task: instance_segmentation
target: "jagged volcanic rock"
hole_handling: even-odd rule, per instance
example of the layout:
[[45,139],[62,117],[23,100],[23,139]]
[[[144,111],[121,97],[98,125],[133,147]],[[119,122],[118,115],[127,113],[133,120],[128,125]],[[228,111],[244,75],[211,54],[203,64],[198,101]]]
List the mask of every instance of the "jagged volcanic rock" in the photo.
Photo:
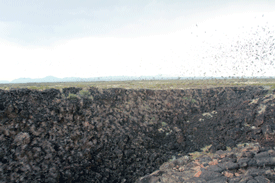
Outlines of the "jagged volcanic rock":
[[154,90],[142,89],[138,90],[117,88],[109,89],[89,88],[91,98],[78,97],[74,98],[67,98],[69,93],[79,94],[80,88],[68,88],[61,91],[54,89],[40,91],[25,89],[16,89],[8,91],[0,90],[0,180],[6,182],[134,182],[139,178],[155,171],[164,163],[174,156],[179,157],[200,149],[211,144],[210,152],[214,153],[218,150],[224,150],[228,147],[234,147],[237,143],[252,142],[258,142],[263,146],[269,147],[274,146],[274,91],[265,90],[261,87],[230,87],[224,88],[223,87],[208,89],[168,90]]
[[275,174],[274,170],[275,162],[274,160],[275,156],[275,151],[270,147],[262,147],[257,143],[243,143],[245,144],[240,144],[232,149],[230,147],[226,150],[220,150],[213,154],[209,152],[209,147],[204,149],[203,152],[190,153],[190,155],[187,155],[169,162],[164,163],[159,170],[152,173],[139,179],[136,183],[154,183],[169,182],[180,183],[184,182],[189,183],[224,183],[231,182],[229,183],[245,182],[266,183],[275,181]]

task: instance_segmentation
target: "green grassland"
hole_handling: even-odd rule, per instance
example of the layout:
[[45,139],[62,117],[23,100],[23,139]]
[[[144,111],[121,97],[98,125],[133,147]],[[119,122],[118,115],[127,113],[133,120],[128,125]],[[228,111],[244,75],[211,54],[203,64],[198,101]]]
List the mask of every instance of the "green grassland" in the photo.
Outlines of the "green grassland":
[[105,81],[83,82],[70,82],[34,83],[10,84],[0,84],[0,89],[7,90],[18,88],[25,88],[37,90],[43,90],[52,88],[59,89],[70,87],[77,87],[84,88],[95,87],[104,89],[113,88],[138,89],[166,90],[173,89],[199,89],[220,87],[241,86],[264,86],[265,89],[271,90],[275,89],[275,79],[271,78],[261,79],[255,78],[257,79],[216,79],[194,80],[146,80],[136,81],[138,80],[130,81]]

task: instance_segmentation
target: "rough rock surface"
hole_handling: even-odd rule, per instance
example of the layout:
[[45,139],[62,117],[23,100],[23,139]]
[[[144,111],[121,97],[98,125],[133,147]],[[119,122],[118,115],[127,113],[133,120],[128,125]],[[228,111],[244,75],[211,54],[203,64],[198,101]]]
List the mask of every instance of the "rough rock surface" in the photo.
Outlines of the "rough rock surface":
[[[211,145],[209,152],[214,153],[219,150],[224,150],[235,147],[238,143],[257,142],[263,147],[274,147],[274,107],[275,96],[274,91],[268,91],[261,87],[224,87],[208,89],[168,90],[128,90],[119,88],[107,89],[89,88],[91,98],[83,97],[79,94],[80,88],[68,88],[61,91],[54,89],[39,91],[26,89],[0,90],[0,181],[6,182],[134,182],[141,177],[148,175],[159,169],[162,164],[169,161],[173,156],[177,158],[199,150],[206,146]],[[77,94],[78,98],[67,98],[69,93]]]
[[275,163],[275,151],[271,148],[263,148],[257,143],[251,143],[249,144],[239,144],[236,148],[225,150],[220,150],[213,154],[207,150],[202,153],[191,153],[191,157],[187,155],[172,161],[164,163],[158,170],[137,180],[136,183],[202,183],[240,183],[238,182],[247,183],[245,182],[254,183],[269,183],[275,181],[275,175],[274,171]]

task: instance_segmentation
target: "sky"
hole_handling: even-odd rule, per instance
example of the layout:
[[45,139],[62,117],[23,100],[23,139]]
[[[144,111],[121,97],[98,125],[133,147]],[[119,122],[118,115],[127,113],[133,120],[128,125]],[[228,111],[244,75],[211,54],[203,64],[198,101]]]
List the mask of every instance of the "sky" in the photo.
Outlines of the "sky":
[[0,0],[0,61],[1,65],[0,80],[6,80],[11,81],[18,78],[43,78],[47,76],[53,76],[61,78],[68,77],[80,77],[84,78],[108,76],[153,76],[158,75],[180,77],[241,77],[274,76],[275,70],[275,32],[275,0],[196,0],[192,1],[182,0],[104,0],[100,1],[90,0],[75,1],[71,0],[38,0]]

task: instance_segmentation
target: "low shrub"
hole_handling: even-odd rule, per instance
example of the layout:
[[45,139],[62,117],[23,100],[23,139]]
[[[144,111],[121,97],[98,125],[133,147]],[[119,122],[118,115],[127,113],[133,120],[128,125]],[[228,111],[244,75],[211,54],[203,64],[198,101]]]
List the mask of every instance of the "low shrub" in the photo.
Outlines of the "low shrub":
[[79,90],[79,95],[84,98],[88,98],[90,96],[90,92],[87,90],[81,90],[80,92]]
[[71,99],[77,99],[78,98],[76,94],[69,93],[68,97],[66,98]]

